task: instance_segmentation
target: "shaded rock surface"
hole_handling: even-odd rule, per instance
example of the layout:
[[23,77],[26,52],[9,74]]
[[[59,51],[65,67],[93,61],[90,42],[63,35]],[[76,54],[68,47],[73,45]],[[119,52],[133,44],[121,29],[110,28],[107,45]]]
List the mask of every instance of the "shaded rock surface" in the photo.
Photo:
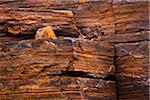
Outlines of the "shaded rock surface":
[[122,43],[116,45],[117,54],[115,55],[119,56],[116,58],[117,65],[116,69],[117,68],[118,85],[119,95],[120,99],[131,100],[136,98],[138,100],[147,100],[149,99],[148,94],[149,96],[149,72],[148,68],[149,64],[149,52],[148,41],[141,41],[143,42],[130,43],[126,43],[122,44]]

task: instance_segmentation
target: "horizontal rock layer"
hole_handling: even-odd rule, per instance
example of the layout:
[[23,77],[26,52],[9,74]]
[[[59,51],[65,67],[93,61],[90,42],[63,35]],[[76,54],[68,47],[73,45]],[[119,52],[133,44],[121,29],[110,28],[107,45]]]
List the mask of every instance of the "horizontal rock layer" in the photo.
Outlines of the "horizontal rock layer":
[[[9,81],[2,81],[4,85],[3,86],[4,88],[5,86],[5,92],[7,92],[7,97],[6,95],[4,95],[5,93],[1,94],[1,98],[5,100],[6,99],[28,99],[37,100],[35,99],[56,100],[68,100],[73,99],[71,100],[82,99],[98,99],[96,100],[103,98],[103,100],[109,100],[107,99],[114,100],[116,99],[115,95],[116,95],[114,90],[115,88],[115,83],[112,81],[106,81],[99,79],[84,78],[80,78],[64,77],[66,76],[61,77],[57,76],[59,77],[39,76],[41,77],[33,77],[29,79],[20,79]],[[15,92],[10,90],[8,90],[8,88],[14,90],[15,90]],[[11,93],[12,91],[12,94],[8,94],[9,93]],[[0,84],[2,85],[2,83]],[[6,90],[7,88],[7,91]]]

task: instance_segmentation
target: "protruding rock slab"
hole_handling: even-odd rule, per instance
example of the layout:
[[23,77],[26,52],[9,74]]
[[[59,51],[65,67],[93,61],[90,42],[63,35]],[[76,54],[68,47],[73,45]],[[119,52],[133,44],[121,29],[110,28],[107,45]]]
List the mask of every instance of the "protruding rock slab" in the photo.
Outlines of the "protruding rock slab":
[[[3,99],[51,99],[65,100],[72,99],[76,100],[77,99],[95,99],[111,100],[115,100],[117,96],[116,95],[115,81],[108,78],[106,78],[109,74],[114,75],[113,70],[113,51],[111,46],[107,44],[98,43],[93,43],[86,40],[77,41],[73,42],[69,40],[52,40],[32,40],[16,42],[13,42],[5,44],[0,47],[0,97]],[[51,45],[51,41],[57,45],[55,46]]]
[[[0,47],[1,51],[0,55],[1,59],[0,58],[1,68],[1,77],[4,78],[10,75],[11,75],[11,78],[15,77],[19,75],[23,75],[20,73],[27,73],[24,75],[34,74],[32,73],[37,73],[42,70],[44,70],[44,73],[50,73],[48,74],[55,73],[55,70],[59,75],[60,71],[76,71],[88,73],[93,77],[98,78],[96,77],[102,78],[106,77],[109,75],[114,75],[115,71],[114,63],[113,59],[114,55],[114,50],[113,46],[107,43],[103,42],[99,43],[100,42],[92,42],[88,40],[80,39],[73,42],[70,40],[37,40],[23,41],[11,43],[3,44],[5,45]],[[9,69],[13,70],[9,72],[8,68]],[[7,72],[7,75],[3,74]],[[28,69],[34,69],[32,70],[28,71],[30,70]],[[55,46],[53,45],[51,44],[55,44]],[[21,71],[24,70],[23,72]]]
[[149,80],[150,82],[149,75],[149,42],[147,41],[142,41],[142,42],[118,44],[116,44],[116,53],[117,59],[116,57],[117,69],[117,74],[118,82],[117,80],[118,86],[118,95],[121,100],[148,100],[149,96]]

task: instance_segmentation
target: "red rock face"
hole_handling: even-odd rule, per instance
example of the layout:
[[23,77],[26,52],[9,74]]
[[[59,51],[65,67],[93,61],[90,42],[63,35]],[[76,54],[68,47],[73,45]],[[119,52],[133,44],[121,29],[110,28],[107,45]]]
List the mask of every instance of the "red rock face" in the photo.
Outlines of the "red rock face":
[[[69,40],[62,41],[58,40],[53,40],[45,41],[35,40],[37,41],[31,41],[27,42],[27,41],[18,42],[11,44],[5,44],[1,49],[1,57],[0,64],[1,62],[0,70],[1,86],[2,84],[1,90],[1,94],[3,98],[10,98],[5,96],[7,94],[15,94],[9,97],[14,99],[16,93],[20,95],[16,98],[24,98],[28,99],[29,98],[33,99],[35,98],[39,99],[42,98],[67,99],[72,98],[76,99],[78,98],[82,99],[95,98],[99,99],[103,96],[103,99],[116,99],[116,94],[115,81],[113,80],[108,81],[108,80],[103,79],[110,75],[114,75],[114,71],[110,69],[113,64],[113,57],[107,57],[107,55],[113,56],[113,48],[109,47],[110,48],[104,47],[99,44],[92,45],[92,48],[84,43],[90,44],[88,40],[80,43],[81,46],[76,45],[78,42],[73,43]],[[46,44],[48,43],[51,41],[57,45],[56,48]],[[34,93],[28,97],[25,96],[30,92]],[[55,93],[59,97],[52,97]],[[37,98],[35,93],[39,93],[39,95]],[[101,55],[103,54],[101,53],[106,52],[106,55]],[[105,49],[111,51],[109,52],[103,50]],[[78,51],[82,49],[86,51]],[[26,94],[21,94],[24,92]],[[109,59],[107,60],[104,59]]]
[[[115,0],[111,1],[107,0],[25,0],[19,1],[15,0],[1,1],[0,2],[0,78],[0,99],[5,100],[21,99],[34,100],[40,99],[53,100],[108,100],[148,100],[149,94],[149,67],[148,69],[149,51],[148,45],[149,39],[149,9],[148,1],[144,0]],[[36,30],[45,26],[51,26],[56,34],[57,37],[66,37],[63,39],[52,39],[34,40],[35,36]]]

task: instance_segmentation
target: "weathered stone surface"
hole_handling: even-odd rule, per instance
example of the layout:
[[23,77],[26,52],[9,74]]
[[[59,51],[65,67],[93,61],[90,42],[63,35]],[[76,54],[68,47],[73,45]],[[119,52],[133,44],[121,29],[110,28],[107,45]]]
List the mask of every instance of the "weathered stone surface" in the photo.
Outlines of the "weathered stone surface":
[[[149,1],[147,0],[19,0],[0,0],[0,75],[0,99],[4,100],[23,99],[32,100],[36,99],[59,100],[101,100],[148,100],[149,76],[148,54],[149,28]],[[49,25],[53,28],[57,36],[61,36],[65,39],[57,40],[33,40],[37,29]],[[75,37],[81,37],[79,38],[73,38]]]
[[113,4],[111,0],[93,0],[91,1],[87,0],[83,0],[83,2],[79,0],[62,0],[64,1],[58,0],[53,0],[55,1],[47,0],[26,0],[20,1],[14,0],[16,1],[9,1],[7,2],[1,1],[0,8],[0,14],[1,12],[0,21],[0,29],[14,34],[28,34],[33,35],[38,28],[49,25],[52,26],[56,33],[56,35],[61,35],[66,36],[77,37],[80,33],[86,36],[87,40],[88,39],[96,38],[100,36],[101,37],[104,35],[108,35],[116,33],[121,33],[136,32],[142,30],[147,30],[149,29],[148,24],[149,17],[148,12],[149,11],[148,7],[148,1],[146,0],[141,1],[137,0],[136,1],[128,0],[119,0],[113,1],[114,3]]
[[75,49],[74,55],[76,60],[74,61],[73,66],[73,67],[75,71],[79,71],[90,72],[88,73],[99,75],[96,77],[104,77],[110,74],[113,74],[113,76],[115,72],[114,61],[114,50],[113,46],[108,43],[102,42],[93,42],[86,40],[79,40],[74,42],[74,51]]
[[[49,1],[49,2],[44,1],[24,0],[23,1],[5,2],[0,4],[0,14],[1,12],[0,21],[1,23],[5,22],[7,24],[3,24],[1,27],[3,26],[4,31],[15,34],[35,34],[35,32],[37,29],[37,28],[45,26],[52,26],[54,30],[57,30],[57,33],[60,35],[68,35],[69,33],[69,36],[77,36],[78,34],[75,28],[73,15],[72,11],[68,10],[59,9],[59,3],[57,2],[54,4],[58,4],[54,7],[56,8],[53,8],[53,3]],[[65,7],[65,4],[62,4],[63,7]]]
[[[88,99],[95,99],[97,100],[103,98],[103,100],[116,100],[115,87],[115,82],[111,81],[106,81],[99,79],[81,78],[77,77],[75,78],[62,76],[54,77],[45,76],[41,76],[39,77],[37,76],[35,77],[24,79],[10,80],[12,81],[5,80],[1,81],[1,85],[2,83],[3,85],[1,89],[1,98],[4,99],[12,99],[10,100],[17,99],[30,99],[34,100],[39,99],[54,100],[68,100],[72,99],[74,100],[79,99],[83,100]],[[6,95],[7,93],[7,97]]]
[[[41,98],[50,99],[63,99],[67,100],[71,98],[76,99],[98,99],[111,100],[115,100],[117,96],[116,97],[115,79],[107,79],[107,76],[114,75],[113,56],[112,58],[113,53],[113,49],[109,44],[105,45],[101,43],[95,43],[95,45],[87,45],[91,43],[87,40],[82,41],[82,38],[78,47],[78,40],[73,43],[69,40],[63,40],[65,41],[57,40],[44,40],[24,41],[4,44],[0,49],[1,50],[0,57],[0,74],[1,94],[2,98],[7,99],[13,99],[16,95],[18,99],[22,98],[23,99],[43,99]],[[56,43],[57,47],[54,47],[48,44],[50,42]],[[54,94],[58,95],[57,97],[53,97]],[[104,56],[100,54],[106,52]],[[90,64],[88,59],[92,59]],[[31,94],[27,96],[30,92]],[[38,95],[34,93],[40,94]]]
[[149,96],[149,69],[148,71],[149,63],[149,42],[147,41],[142,41],[142,42],[117,44],[115,45],[116,47],[116,53],[117,59],[116,57],[117,67],[117,72],[118,82],[117,80],[118,86],[118,91],[119,99],[122,100],[148,100]]
[[149,28],[149,5],[148,1],[146,2],[129,3],[122,5],[118,4],[114,4],[113,7],[113,12],[114,12],[116,33],[128,33],[135,32],[143,30],[148,30]]
[[[0,52],[1,57],[0,62],[1,63],[0,68],[0,75],[1,79],[7,79],[12,78],[10,79],[15,79],[22,76],[23,74],[23,77],[28,77],[33,75],[31,74],[35,74],[38,73],[43,70],[45,74],[56,74],[61,72],[61,70],[66,70],[66,69],[69,65],[70,60],[72,59],[73,53],[72,43],[69,41],[58,41],[60,40],[53,42],[58,46],[56,47],[50,45],[48,41],[36,40],[38,41],[33,41],[25,42],[27,41],[17,42],[3,45],[5,46],[1,48],[1,54]],[[7,75],[3,74],[6,73],[7,73]],[[11,69],[11,71],[8,70]],[[13,60],[13,64],[12,62]]]
[[[11,74],[11,78],[15,77],[17,73],[17,72],[11,73],[9,74],[9,71],[7,72],[8,64],[11,63],[10,68],[12,67],[14,69],[18,69],[18,74],[23,70],[22,66],[25,66],[23,68],[32,68],[36,67],[35,69],[39,70],[34,70],[33,73],[34,73],[43,69],[48,67],[49,65],[50,69],[53,69],[52,72],[53,74],[55,70],[59,72],[60,71],[81,71],[86,72],[90,74],[100,75],[99,78],[105,77],[111,73],[115,74],[114,73],[114,68],[113,59],[114,51],[113,47],[109,44],[105,43],[97,43],[99,42],[93,43],[88,40],[84,40],[82,39],[76,41],[72,43],[71,40],[67,40],[63,41],[59,40],[43,41],[45,40],[26,41],[10,43],[6,44],[3,46],[1,46],[1,66],[1,77],[4,78]],[[51,41],[57,45],[55,46],[51,45]],[[7,73],[8,74],[4,76],[5,70]],[[32,73],[32,71],[28,72],[25,73]],[[56,68],[54,67],[50,67],[52,66],[56,66]],[[14,61],[14,63],[10,62]],[[42,66],[41,67],[37,67],[38,66]],[[50,71],[49,69],[49,73],[51,73]],[[26,66],[31,66],[29,67]]]
[[81,4],[77,5],[77,7],[74,11],[75,15],[75,21],[77,26],[80,30],[83,35],[87,36],[87,38],[91,39],[91,38],[99,36],[111,34],[115,33],[115,28],[113,11],[112,6],[112,4],[108,2],[102,2],[98,1],[100,2],[93,2]]

